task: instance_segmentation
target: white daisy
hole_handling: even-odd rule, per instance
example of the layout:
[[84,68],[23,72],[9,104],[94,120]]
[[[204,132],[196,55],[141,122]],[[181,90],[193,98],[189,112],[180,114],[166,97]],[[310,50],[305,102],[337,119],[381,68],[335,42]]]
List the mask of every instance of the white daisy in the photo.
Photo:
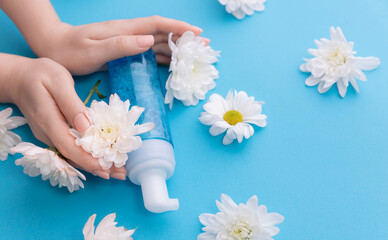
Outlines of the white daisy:
[[58,152],[53,152],[56,150],[52,150],[41,148],[30,143],[23,142],[12,148],[12,152],[20,153],[25,156],[15,161],[15,165],[20,165],[24,167],[24,173],[32,177],[41,176],[43,181],[49,180],[51,185],[54,186],[59,185],[59,189],[63,186],[68,188],[69,192],[72,192],[79,189],[79,187],[84,188],[83,182],[81,180],[86,180],[85,176],[80,172],[64,160],[62,156],[60,156]]
[[197,239],[200,240],[273,240],[272,236],[279,234],[279,228],[273,226],[284,222],[284,217],[277,213],[267,213],[267,208],[263,205],[258,206],[258,200],[257,196],[253,196],[248,200],[246,204],[242,204],[236,205],[230,197],[225,194],[221,194],[221,202],[215,201],[220,212],[213,214],[201,214],[199,217],[200,222],[204,225],[203,229],[204,233],[200,234]]
[[206,125],[212,125],[209,131],[211,135],[216,136],[225,132],[226,130],[226,134],[223,139],[223,144],[227,145],[232,143],[236,138],[240,144],[245,136],[246,140],[254,134],[254,130],[251,124],[253,124],[262,127],[266,127],[266,115],[261,114],[262,112],[262,105],[264,102],[255,101],[254,97],[248,97],[247,93],[243,91],[238,92],[236,91],[229,91],[225,99],[218,94],[212,94],[207,102],[203,107],[206,112],[202,112],[199,120]]
[[114,222],[116,215],[115,213],[112,213],[103,218],[95,230],[94,222],[97,214],[92,215],[88,220],[85,225],[83,231],[84,239],[87,240],[132,240],[133,238],[131,237],[135,231],[135,229],[131,230],[127,230],[123,227],[116,227],[117,222]]
[[71,134],[76,137],[75,143],[83,148],[87,152],[92,154],[92,156],[98,159],[101,166],[105,169],[110,169],[113,163],[116,167],[120,167],[124,166],[128,158],[127,153],[131,152],[141,147],[142,143],[141,137],[137,135],[150,131],[154,127],[154,123],[147,123],[140,125],[135,125],[144,110],[144,108],[133,106],[129,112],[130,105],[129,100],[122,102],[117,94],[111,94],[109,101],[109,105],[103,101],[98,102],[94,100],[86,113],[91,124],[89,128],[82,134],[74,129],[70,130]]
[[264,4],[267,0],[219,0],[220,3],[226,7],[226,11],[231,14],[235,17],[240,20],[244,18],[247,15],[253,15],[255,11],[264,11],[265,7]]
[[356,52],[353,49],[354,42],[348,42],[340,28],[331,27],[330,32],[331,40],[323,38],[319,40],[314,40],[319,49],[309,49],[308,52],[316,57],[309,59],[305,59],[306,62],[300,66],[300,70],[304,72],[310,72],[311,76],[304,83],[309,86],[313,86],[318,85],[318,89],[319,93],[323,93],[329,90],[333,84],[337,83],[338,92],[343,98],[346,94],[349,82],[358,93],[359,89],[356,80],[367,81],[365,74],[361,71],[369,71],[377,68],[380,64],[380,60],[375,57],[355,57]]
[[201,37],[195,36],[194,32],[186,31],[177,41],[175,45],[172,39],[172,33],[169,34],[169,45],[172,52],[171,62],[169,70],[171,73],[166,83],[166,90],[165,103],[170,105],[170,110],[172,107],[174,99],[175,98],[182,101],[185,106],[197,105],[199,101],[204,99],[207,92],[216,86],[214,79],[218,79],[218,72],[213,64],[218,61],[219,51],[214,51],[211,47],[206,45],[201,39]]
[[0,160],[5,161],[3,160],[7,160],[8,154],[14,154],[11,150],[11,148],[21,142],[21,137],[16,134],[10,131],[11,130],[23,125],[26,123],[25,119],[22,117],[10,117],[12,113],[12,108],[8,108],[1,111],[0,112]]

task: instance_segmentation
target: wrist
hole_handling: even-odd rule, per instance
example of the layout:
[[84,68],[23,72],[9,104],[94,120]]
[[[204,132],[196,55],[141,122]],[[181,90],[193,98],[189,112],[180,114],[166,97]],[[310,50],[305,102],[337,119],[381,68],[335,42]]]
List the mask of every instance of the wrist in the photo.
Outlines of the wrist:
[[41,29],[41,34],[36,34],[27,42],[35,54],[39,57],[47,57],[51,58],[51,54],[55,54],[56,50],[58,50],[58,46],[63,39],[63,35],[73,26],[62,22],[59,20],[52,23],[51,25],[44,29]]
[[18,91],[19,79],[19,75],[22,74],[21,66],[25,66],[26,63],[32,59],[15,55],[9,54],[0,53],[0,62],[2,63],[0,66],[0,102],[7,103],[12,103],[16,104],[15,100],[17,96]]
[[41,40],[44,35],[46,39],[48,34],[48,33],[58,25],[62,23],[60,20],[49,0],[1,0],[0,5],[2,9],[12,20],[18,28],[24,37],[31,48],[35,51],[40,52],[43,47],[44,41]]

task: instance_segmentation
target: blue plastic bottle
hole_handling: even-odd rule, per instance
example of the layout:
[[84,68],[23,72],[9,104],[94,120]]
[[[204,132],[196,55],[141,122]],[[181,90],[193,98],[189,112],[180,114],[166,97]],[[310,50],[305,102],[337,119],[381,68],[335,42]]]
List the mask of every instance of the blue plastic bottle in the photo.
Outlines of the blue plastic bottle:
[[141,185],[145,208],[152,212],[158,213],[178,209],[179,205],[178,199],[170,199],[167,191],[166,180],[172,176],[175,166],[175,161],[169,125],[165,108],[161,85],[154,53],[150,50],[142,54],[122,58],[108,63],[110,83],[111,89],[113,93],[117,93],[122,100],[129,99],[131,104],[146,108],[138,122],[140,124],[152,121],[155,125],[154,129],[141,135],[143,142],[142,147],[135,151],[128,154],[129,158],[126,165],[129,179],[137,185]]

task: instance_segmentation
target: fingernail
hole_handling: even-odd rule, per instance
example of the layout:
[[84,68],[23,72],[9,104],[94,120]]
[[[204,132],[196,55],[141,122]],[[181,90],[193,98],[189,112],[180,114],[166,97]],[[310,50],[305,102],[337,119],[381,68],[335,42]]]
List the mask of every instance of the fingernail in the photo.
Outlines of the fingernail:
[[147,36],[141,36],[137,37],[136,41],[138,46],[138,47],[143,48],[149,47],[153,45],[154,43],[154,37],[150,35],[145,35]]
[[74,126],[78,131],[82,133],[83,132],[90,126],[90,123],[88,119],[84,113],[79,113],[74,117],[73,124],[74,122]]
[[98,175],[100,177],[108,180],[110,177],[108,173],[101,171],[95,171],[94,174]]
[[192,26],[195,30],[195,31],[198,35],[202,33],[204,31],[202,29],[196,26]]
[[113,173],[112,172],[111,177],[122,180],[126,180],[126,175],[122,173]]

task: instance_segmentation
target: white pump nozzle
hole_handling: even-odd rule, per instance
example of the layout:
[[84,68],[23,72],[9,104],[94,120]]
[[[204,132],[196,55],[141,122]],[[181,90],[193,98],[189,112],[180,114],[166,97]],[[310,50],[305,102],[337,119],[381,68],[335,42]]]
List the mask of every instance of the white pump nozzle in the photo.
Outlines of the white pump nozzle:
[[175,159],[172,145],[167,141],[159,139],[149,139],[143,141],[142,147],[135,151],[130,153],[126,166],[129,178],[134,183],[141,186],[145,208],[150,211],[155,213],[159,213],[179,209],[179,203],[178,199],[170,199],[167,191],[166,181],[173,173],[175,165]]
[[166,176],[165,172],[158,170],[150,170],[146,171],[139,175],[139,181],[141,186],[144,202],[145,208],[150,211],[155,213],[159,213],[167,211],[176,210],[179,208],[179,203],[178,199],[170,199],[168,193],[166,183]]

